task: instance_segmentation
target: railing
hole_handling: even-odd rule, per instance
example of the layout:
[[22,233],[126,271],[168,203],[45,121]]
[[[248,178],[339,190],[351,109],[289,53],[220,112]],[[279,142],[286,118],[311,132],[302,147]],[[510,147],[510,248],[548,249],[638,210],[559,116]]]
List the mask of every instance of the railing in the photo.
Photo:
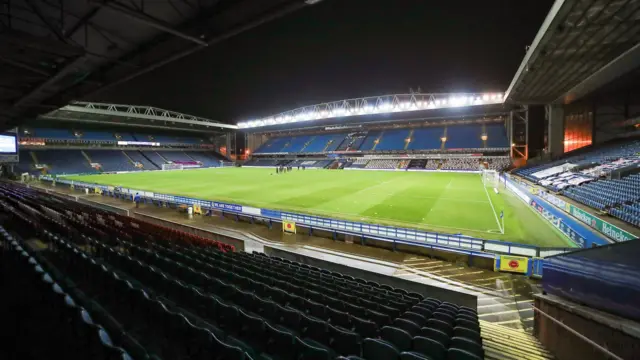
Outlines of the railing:
[[[380,225],[376,224],[355,222],[330,218],[241,205],[151,192],[134,189],[102,185],[64,179],[56,179],[54,183],[67,185],[80,189],[98,190],[104,194],[125,196],[130,199],[137,193],[142,198],[177,205],[197,205],[202,209],[203,213],[207,210],[215,210],[248,217],[278,222],[292,221],[311,230],[323,230],[341,234],[397,243],[408,243],[415,245],[430,247],[436,246],[445,250],[477,256],[481,253],[493,257],[497,254],[505,254],[532,258],[558,254],[575,250],[570,248],[546,248],[502,241],[482,239],[461,235],[431,232],[414,229]],[[54,182],[53,178],[49,176],[42,176],[41,180]]]

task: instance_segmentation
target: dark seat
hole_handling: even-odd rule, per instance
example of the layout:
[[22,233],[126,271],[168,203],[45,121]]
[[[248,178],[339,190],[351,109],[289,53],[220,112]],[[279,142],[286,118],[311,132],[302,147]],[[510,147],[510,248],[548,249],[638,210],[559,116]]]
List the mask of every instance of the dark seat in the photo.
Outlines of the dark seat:
[[358,305],[355,305],[348,302],[343,302],[344,306],[346,312],[353,316],[356,316],[361,318],[366,316],[366,309]]
[[412,341],[411,334],[402,329],[390,326],[386,326],[380,329],[381,338],[386,341],[392,344],[396,347],[398,351],[406,351],[411,349]]
[[383,340],[368,338],[363,341],[363,357],[368,360],[395,360],[399,358],[399,353],[397,349],[391,344]]
[[367,317],[371,320],[373,321],[380,327],[388,325],[391,323],[391,319],[389,315],[385,314],[372,310],[367,309]]
[[266,344],[264,340],[265,324],[264,320],[261,318],[253,316],[244,312],[241,309],[239,312],[239,320],[241,323],[240,336],[248,342],[253,346],[258,348],[260,352],[263,350]]
[[466,338],[475,342],[479,344],[482,344],[481,334],[475,331],[464,327],[456,326],[453,331],[453,337],[457,337]]
[[342,327],[349,330],[351,326],[350,321],[350,316],[345,312],[339,311],[330,307],[327,307],[326,310],[328,317],[328,321],[333,325]]
[[435,307],[431,308],[423,306],[417,305],[415,305],[415,306],[411,308],[411,311],[419,314],[428,319],[430,318],[432,313],[433,313],[433,309],[435,309]]
[[444,345],[445,347],[448,346],[450,340],[450,336],[443,332],[439,330],[431,328],[425,327],[421,329],[420,334],[421,337],[425,337],[431,339],[432,339]]
[[408,333],[412,336],[414,336],[418,334],[420,330],[420,328],[417,324],[412,321],[406,319],[400,318],[394,321],[393,325],[394,327],[402,329]]
[[450,348],[448,351],[446,360],[481,360],[484,358],[479,357],[474,354],[462,349],[454,348]]
[[351,321],[353,327],[352,330],[356,332],[363,338],[375,338],[378,336],[378,332],[379,328],[377,324],[371,321],[366,320],[358,317],[352,316]]
[[305,338],[309,338],[327,346],[329,342],[329,338],[327,330],[327,323],[322,320],[307,316],[303,314],[301,318],[302,334]]
[[409,320],[416,324],[417,326],[421,327],[425,325],[428,318],[418,313],[410,311],[406,311],[401,317],[401,318]]
[[354,355],[361,356],[361,337],[357,333],[334,327],[330,323],[328,329],[330,340],[330,345],[332,349],[334,349],[337,354],[348,356],[346,355]]
[[456,319],[455,325],[458,326],[467,328],[473,330],[477,332],[480,332],[480,327],[478,323],[477,322],[473,322],[465,319]]
[[296,346],[298,355],[298,359],[303,360],[329,360],[333,358],[331,351],[327,348],[323,346],[309,341],[296,338]]
[[298,334],[302,331],[301,322],[302,313],[294,309],[288,307],[284,307],[277,305],[277,310],[278,323],[286,328],[290,331],[292,331]]
[[265,352],[276,355],[279,359],[286,360],[295,360],[296,356],[296,349],[295,345],[296,343],[294,334],[274,327],[267,323],[265,329],[266,347]]
[[412,347],[413,351],[423,354],[427,356],[433,360],[444,360],[446,356],[446,346],[440,342],[434,339],[418,336],[413,338],[413,342]]
[[484,352],[482,346],[478,343],[469,339],[461,337],[454,337],[451,339],[450,346],[452,348],[456,348],[464,350],[473,354],[481,358],[484,358]]
[[443,310],[437,309],[432,315],[432,319],[437,319],[442,321],[450,325],[452,327],[455,322],[455,318],[451,315],[448,313],[441,311]]
[[428,320],[425,326],[426,327],[439,330],[448,335],[452,333],[453,328],[452,324],[447,323],[441,320],[432,318]]
[[402,352],[400,355],[400,360],[434,360],[430,357],[426,356],[426,355],[411,351],[412,352]]

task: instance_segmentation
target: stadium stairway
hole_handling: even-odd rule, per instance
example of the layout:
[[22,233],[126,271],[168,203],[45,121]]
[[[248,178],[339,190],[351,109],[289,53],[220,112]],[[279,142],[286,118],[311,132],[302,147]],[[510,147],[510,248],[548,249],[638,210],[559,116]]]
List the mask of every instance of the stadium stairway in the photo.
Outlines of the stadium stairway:
[[157,155],[166,162],[170,161],[169,160],[159,152],[155,152],[156,156]]
[[299,152],[304,152],[304,151],[316,138],[316,136],[312,136],[311,139],[308,140],[300,150]]
[[371,150],[372,151],[374,151],[378,145],[381,141],[384,135],[385,131],[382,131],[382,132],[378,138],[374,141],[374,144]]
[[93,162],[87,153],[83,150],[81,150],[81,153],[86,160],[87,160],[89,164],[93,163]]
[[409,135],[407,137],[407,141],[405,141],[404,150],[407,150],[411,142],[412,140],[413,142],[413,135],[415,130],[412,128],[410,131]]
[[128,160],[131,164],[133,166],[135,166],[136,161],[133,160],[126,152],[127,151],[122,151],[122,152],[124,155]]
[[40,164],[40,162],[39,162],[35,153],[36,152],[31,151],[29,152],[32,159],[35,165],[36,164]]
[[499,359],[518,360],[522,359],[533,360],[539,360],[554,359],[553,355],[547,350],[543,346],[536,337],[527,333],[503,327],[486,321],[480,320],[480,330],[483,341],[483,346],[485,353],[485,359]]

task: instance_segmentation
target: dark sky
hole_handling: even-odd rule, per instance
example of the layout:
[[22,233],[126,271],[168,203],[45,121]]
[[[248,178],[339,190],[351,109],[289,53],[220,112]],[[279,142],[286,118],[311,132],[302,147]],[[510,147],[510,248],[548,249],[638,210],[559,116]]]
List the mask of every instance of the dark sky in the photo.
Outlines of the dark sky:
[[92,100],[156,106],[233,123],[260,117],[306,105],[348,98],[407,92],[420,86],[423,92],[490,91],[506,91],[510,81],[552,4],[552,0],[325,0],[317,5],[307,7],[286,17],[255,29],[129,82],[94,96]]

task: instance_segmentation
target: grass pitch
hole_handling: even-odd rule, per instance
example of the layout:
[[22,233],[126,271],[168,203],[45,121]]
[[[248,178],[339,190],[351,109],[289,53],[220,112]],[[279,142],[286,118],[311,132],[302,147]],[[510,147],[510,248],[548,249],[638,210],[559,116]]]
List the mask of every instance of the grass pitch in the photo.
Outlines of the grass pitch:
[[[67,178],[81,181],[197,198],[222,201],[257,207],[289,211],[350,220],[449,233],[459,233],[480,238],[510,241],[540,246],[573,246],[562,235],[501,185],[499,194],[495,194],[492,188],[485,188],[480,175],[459,173],[313,170],[294,170],[290,173],[276,174],[273,168],[215,168],[183,171],[163,171],[100,175],[72,176]],[[504,235],[502,231],[500,211],[504,211]]]

